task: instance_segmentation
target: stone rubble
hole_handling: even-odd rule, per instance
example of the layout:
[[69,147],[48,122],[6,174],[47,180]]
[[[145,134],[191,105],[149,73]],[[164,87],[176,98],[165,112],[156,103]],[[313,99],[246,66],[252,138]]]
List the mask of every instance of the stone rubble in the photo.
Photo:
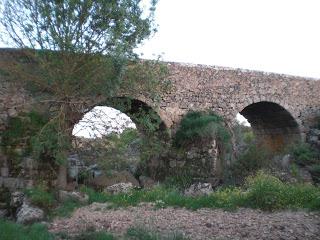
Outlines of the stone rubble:
[[136,226],[142,226],[145,228],[165,233],[172,232],[179,232],[193,240],[226,239],[234,240],[238,239],[257,240],[255,239],[270,240],[315,240],[320,239],[320,217],[319,213],[308,213],[301,211],[297,211],[293,212],[289,211],[274,212],[270,213],[257,210],[241,208],[234,212],[230,212],[219,209],[202,209],[195,211],[179,208],[173,208],[155,209],[152,204],[145,204],[134,207],[115,209],[110,209],[109,204],[99,204],[93,203],[92,205],[78,209],[74,213],[70,218],[55,219],[49,226],[49,230],[54,233],[61,232],[65,232],[72,235],[80,233],[78,229],[93,229],[97,231],[105,230],[114,234],[124,234],[129,227]]

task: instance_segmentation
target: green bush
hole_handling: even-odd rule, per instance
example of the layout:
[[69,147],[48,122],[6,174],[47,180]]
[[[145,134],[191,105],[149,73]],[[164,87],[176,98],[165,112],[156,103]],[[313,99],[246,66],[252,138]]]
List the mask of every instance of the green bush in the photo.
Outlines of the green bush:
[[40,184],[35,187],[30,189],[26,189],[25,192],[26,194],[33,204],[42,208],[48,209],[52,207],[54,203],[54,197],[53,193],[49,192],[45,185],[41,184]]
[[48,232],[46,227],[44,225],[38,224],[34,224],[30,226],[25,226],[8,221],[5,221],[0,219],[0,239],[3,240],[53,240],[54,236]]
[[292,153],[295,163],[301,166],[311,165],[315,162],[316,154],[315,150],[308,144],[304,143],[299,143],[301,144],[297,144],[290,147],[290,152]]
[[184,196],[179,190],[172,188],[168,188],[161,186],[148,190],[135,190],[128,194],[121,194],[113,195],[95,192],[88,188],[84,189],[89,195],[90,202],[108,202],[112,203],[114,207],[121,207],[134,206],[142,202],[154,202],[156,207],[166,207],[170,206],[177,207],[184,207],[189,209],[210,208],[220,208],[230,210],[240,207],[258,208],[264,210],[269,211],[281,209],[301,209],[320,210],[320,188],[310,185],[299,185],[285,184],[275,177],[258,171],[257,175],[249,177],[243,187],[228,187],[219,189],[207,196],[191,197]]
[[246,177],[255,173],[259,170],[268,168],[273,165],[272,156],[269,150],[261,146],[257,146],[254,142],[247,147],[247,149],[228,167],[225,171],[225,183],[235,185],[240,185],[244,183]]
[[201,112],[188,112],[181,121],[180,126],[176,133],[174,140],[174,145],[177,147],[181,147],[186,146],[196,141],[209,139],[215,136],[222,144],[227,144],[230,139],[230,135],[224,126],[222,118],[214,113],[210,112],[211,113]]
[[315,164],[317,165],[312,165],[310,171],[312,178],[315,183],[320,183],[320,164]]
[[304,208],[314,210],[319,210],[320,204],[320,189],[315,187],[311,185],[292,185],[281,182],[278,178],[266,174],[260,171],[256,176],[252,176],[247,179],[246,183],[247,191],[247,195],[244,204],[246,207],[259,208],[263,210],[268,210],[268,211],[280,209],[295,209]]
[[74,210],[84,205],[79,202],[71,199],[69,199],[63,202],[58,206],[50,212],[51,217],[59,216],[60,217],[70,217]]

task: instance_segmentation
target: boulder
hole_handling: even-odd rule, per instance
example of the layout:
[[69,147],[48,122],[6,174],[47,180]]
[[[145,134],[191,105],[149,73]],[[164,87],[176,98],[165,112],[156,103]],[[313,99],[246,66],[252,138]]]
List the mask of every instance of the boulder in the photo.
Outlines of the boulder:
[[24,202],[23,204],[18,210],[16,215],[17,223],[24,224],[28,224],[40,221],[44,218],[44,211],[39,208],[31,206],[28,203]]
[[281,160],[281,167],[284,169],[289,169],[290,165],[292,161],[291,155],[289,154],[287,154],[283,156]]
[[129,193],[132,189],[133,191],[134,187],[132,183],[130,182],[123,183],[125,182],[121,183],[119,183],[109,186],[104,189],[104,192],[114,194],[125,193]]
[[0,219],[6,218],[9,214],[9,211],[6,209],[0,209]]
[[14,192],[11,194],[10,205],[11,207],[16,208],[20,207],[23,204],[24,200],[24,193],[22,192],[20,192],[16,191],[18,192]]
[[89,198],[87,194],[75,191],[71,192],[60,190],[58,194],[59,194],[59,200],[62,202],[69,200],[77,201],[84,204],[88,202]]
[[211,184],[209,183],[194,183],[196,184],[192,184],[189,188],[185,190],[184,194],[187,196],[195,196],[208,195],[213,192],[213,189]]
[[104,189],[107,187],[120,183],[131,183],[134,187],[138,187],[140,186],[138,181],[137,180],[132,174],[127,171],[122,171],[120,172],[116,172],[109,176],[105,175],[102,175],[95,178],[90,182],[90,185],[97,189],[103,190]]
[[157,183],[152,179],[149,177],[144,176],[140,176],[139,178],[140,184],[140,186],[146,189],[150,189],[154,187]]

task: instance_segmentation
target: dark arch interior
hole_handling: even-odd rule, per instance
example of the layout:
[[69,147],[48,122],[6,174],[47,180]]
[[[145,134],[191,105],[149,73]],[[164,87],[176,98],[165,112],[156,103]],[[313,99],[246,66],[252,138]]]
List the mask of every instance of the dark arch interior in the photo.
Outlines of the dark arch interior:
[[257,137],[258,142],[262,144],[275,151],[279,151],[283,150],[286,146],[300,139],[300,133],[298,124],[288,111],[279,105],[275,103],[269,102],[257,102],[259,103],[254,103],[244,108],[240,113],[242,115],[246,118],[251,125],[254,132]]

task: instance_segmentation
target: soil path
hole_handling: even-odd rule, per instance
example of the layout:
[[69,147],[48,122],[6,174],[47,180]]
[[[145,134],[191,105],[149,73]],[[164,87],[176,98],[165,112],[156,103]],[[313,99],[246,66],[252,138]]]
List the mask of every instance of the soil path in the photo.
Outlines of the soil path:
[[88,229],[103,230],[119,235],[125,233],[128,228],[134,226],[141,226],[148,229],[156,230],[160,232],[179,232],[192,239],[198,240],[211,239],[267,239],[278,240],[282,239],[313,240],[320,239],[320,214],[300,211],[295,212],[287,211],[268,213],[250,209],[240,209],[234,212],[229,212],[221,210],[203,209],[194,211],[178,208],[155,209],[151,204],[144,204],[137,207],[133,207],[117,209],[109,209],[107,204],[94,203],[89,206],[83,207],[75,211],[70,218],[55,219],[51,224],[49,228],[51,232],[66,232],[70,234],[77,234]]

